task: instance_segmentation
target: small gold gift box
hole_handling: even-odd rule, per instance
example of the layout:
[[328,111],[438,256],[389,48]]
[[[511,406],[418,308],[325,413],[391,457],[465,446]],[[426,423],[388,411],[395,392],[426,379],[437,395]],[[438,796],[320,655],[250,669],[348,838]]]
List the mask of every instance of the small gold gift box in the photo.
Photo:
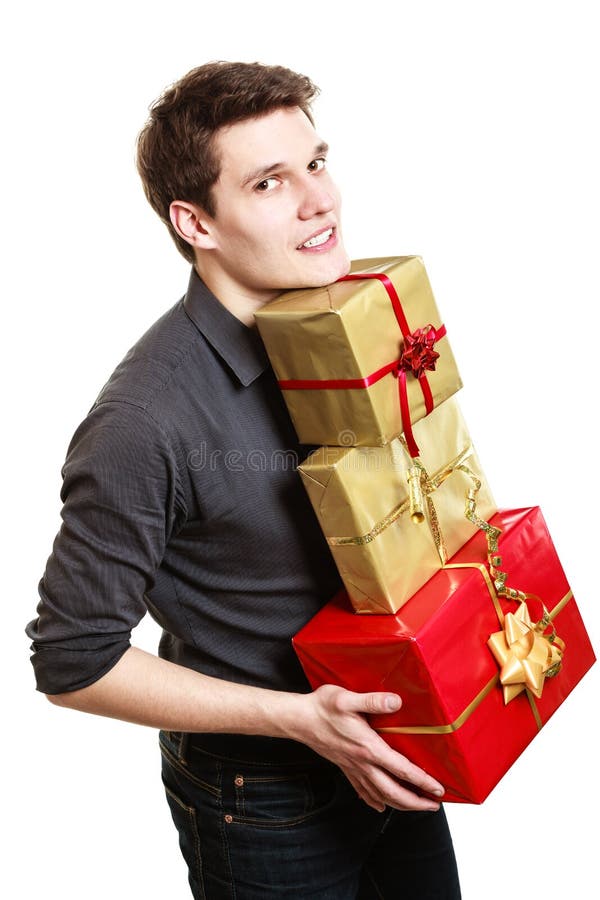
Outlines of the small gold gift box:
[[256,322],[301,442],[337,446],[381,446],[404,431],[412,455],[416,455],[411,433],[412,426],[463,386],[421,257],[408,256],[354,261],[351,275],[326,287],[286,292],[256,313]]
[[467,428],[456,401],[451,399],[414,426],[414,434],[421,448],[419,460],[410,457],[403,436],[382,447],[322,447],[310,454],[298,468],[355,610],[361,613],[394,613],[478,530],[464,515],[468,490],[479,485],[477,496],[477,514],[487,520],[497,509],[485,480]]

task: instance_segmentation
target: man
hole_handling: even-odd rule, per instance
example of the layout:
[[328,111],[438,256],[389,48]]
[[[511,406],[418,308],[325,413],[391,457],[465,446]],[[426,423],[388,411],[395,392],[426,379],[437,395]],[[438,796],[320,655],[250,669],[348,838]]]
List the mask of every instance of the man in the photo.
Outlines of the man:
[[[443,786],[389,747],[368,725],[365,714],[396,710],[401,698],[384,692],[360,695],[329,685],[311,693],[291,647],[291,638],[339,587],[339,578],[291,460],[303,456],[253,322],[254,312],[284,289],[327,284],[349,271],[342,237],[339,195],[327,168],[327,146],[315,131],[309,106],[317,90],[308,79],[281,67],[215,62],[193,70],[158,100],[138,141],[138,166],[148,199],[193,267],[187,294],[146,333],[119,365],[72,440],[63,472],[63,524],[40,586],[38,618],[28,625],[38,686],[54,703],[160,728],[166,793],[187,863],[193,897],[282,898],[459,897],[452,845],[439,799]],[[148,609],[163,628],[158,658],[130,645],[130,632]]]

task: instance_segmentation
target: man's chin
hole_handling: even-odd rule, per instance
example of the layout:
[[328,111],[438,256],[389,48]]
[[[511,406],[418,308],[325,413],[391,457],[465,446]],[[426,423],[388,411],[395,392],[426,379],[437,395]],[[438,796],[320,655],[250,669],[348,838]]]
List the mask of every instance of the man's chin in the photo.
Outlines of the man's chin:
[[336,259],[328,259],[318,260],[319,265],[310,266],[306,266],[303,271],[298,271],[298,279],[297,288],[302,288],[321,287],[332,283],[346,274],[350,271],[351,262],[349,257],[345,252],[341,254],[336,254]]

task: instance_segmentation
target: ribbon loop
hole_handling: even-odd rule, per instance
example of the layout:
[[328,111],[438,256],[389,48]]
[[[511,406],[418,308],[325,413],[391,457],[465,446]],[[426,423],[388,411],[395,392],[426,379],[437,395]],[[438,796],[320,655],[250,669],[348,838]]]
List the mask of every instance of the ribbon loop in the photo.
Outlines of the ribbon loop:
[[505,705],[524,691],[541,699],[545,678],[555,676],[560,671],[565,644],[557,635],[551,617],[543,603],[541,617],[537,623],[532,622],[527,602],[540,599],[506,584],[508,574],[500,569],[502,559],[498,552],[499,541],[502,531],[481,519],[476,512],[476,496],[480,487],[480,482],[467,493],[466,516],[486,534],[488,567],[496,594],[519,603],[516,612],[499,615],[502,630],[491,635],[487,643],[500,668],[500,675]]
[[421,484],[424,470],[420,466],[416,465],[410,468],[407,472],[407,479],[409,487],[409,493],[410,503],[409,512],[412,522],[419,525],[424,519],[424,508],[423,493]]

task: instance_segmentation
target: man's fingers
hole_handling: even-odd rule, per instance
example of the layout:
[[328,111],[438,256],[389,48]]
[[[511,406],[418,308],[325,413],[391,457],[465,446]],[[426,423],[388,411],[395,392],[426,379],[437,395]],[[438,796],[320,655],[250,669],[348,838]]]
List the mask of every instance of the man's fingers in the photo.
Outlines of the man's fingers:
[[381,742],[378,757],[378,765],[386,771],[412,786],[427,793],[433,794],[437,797],[442,797],[445,791],[443,786],[435,779],[401,754],[389,747],[381,737]]
[[384,771],[374,766],[357,769],[343,769],[344,773],[360,797],[370,806],[379,811],[384,811],[385,807],[389,806],[402,811],[436,811],[441,804],[430,798],[421,796],[413,792],[410,787],[398,782]]
[[410,788],[417,786],[413,780],[409,780],[408,784],[399,782],[389,775],[387,771],[376,767],[371,771],[370,776],[373,788],[386,804],[398,809],[409,810],[437,810],[440,803],[429,797],[421,796]]
[[[319,724],[324,734],[323,744],[314,748],[347,772],[351,770],[362,786],[369,784],[369,799],[387,803],[398,808],[436,808],[432,800],[417,796],[423,792],[439,798],[443,796],[444,788],[438,781],[389,746],[370,726],[365,717],[368,714],[392,712],[400,707],[401,701],[399,695],[389,692],[356,693],[330,685],[323,685],[312,696],[319,709]],[[385,775],[388,780],[383,784],[374,781],[370,774],[372,770]]]
[[368,805],[379,812],[384,812],[386,807],[385,803],[382,798],[372,792],[369,787],[365,784],[351,771],[343,770],[346,776],[359,797]]
[[[421,790],[439,797],[443,796],[444,792],[443,786],[419,767],[391,748],[380,736],[377,742],[377,758],[372,761],[400,779]],[[363,693],[345,692],[338,697],[340,702],[347,705],[347,711],[362,714],[389,713],[396,711],[400,708],[401,702],[399,695],[388,692],[377,692]]]

